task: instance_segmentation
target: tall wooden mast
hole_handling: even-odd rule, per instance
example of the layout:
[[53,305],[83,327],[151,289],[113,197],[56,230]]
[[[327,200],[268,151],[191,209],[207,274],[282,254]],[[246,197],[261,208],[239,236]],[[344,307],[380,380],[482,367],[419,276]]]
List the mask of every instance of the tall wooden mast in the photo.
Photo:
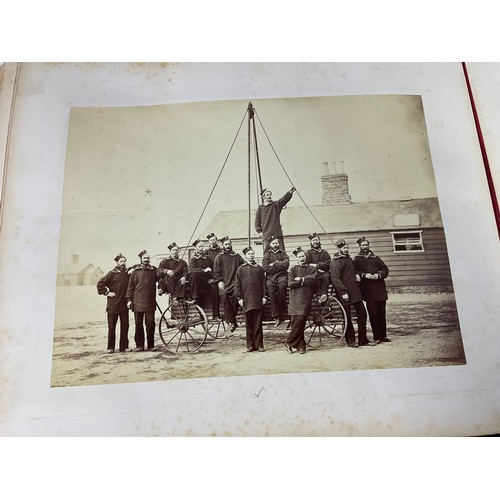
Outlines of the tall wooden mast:
[[252,102],[249,102],[247,110],[248,114],[248,245],[250,248],[251,242],[251,170],[251,150],[252,136],[254,144],[256,164],[256,168],[258,176],[258,183],[257,190],[259,195],[262,190],[262,179],[261,175],[260,162],[256,130],[255,121],[255,114]]

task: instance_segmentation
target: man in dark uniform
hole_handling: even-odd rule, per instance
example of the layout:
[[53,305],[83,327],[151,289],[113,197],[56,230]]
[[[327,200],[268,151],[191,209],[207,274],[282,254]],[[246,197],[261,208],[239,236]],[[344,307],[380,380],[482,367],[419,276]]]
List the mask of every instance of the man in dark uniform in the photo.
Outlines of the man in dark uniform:
[[[220,316],[220,298],[218,284],[214,281],[210,283],[210,292],[212,304],[212,319],[218,320]],[[213,262],[215,262],[215,258],[218,254],[222,252],[222,248],[218,245],[218,241],[217,236],[213,233],[207,234],[208,243],[208,247],[205,253]]]
[[301,354],[306,353],[306,345],[304,335],[305,326],[311,309],[311,304],[317,282],[317,268],[306,263],[306,256],[304,251],[301,247],[297,247],[293,252],[297,259],[297,264],[289,268],[288,275],[288,284],[290,289],[289,300],[290,327],[291,329],[285,345],[287,351],[292,355],[294,347]]
[[280,215],[283,209],[292,197],[293,193],[296,189],[293,187],[278,200],[272,201],[272,192],[266,189],[262,189],[261,196],[263,200],[263,204],[258,207],[256,211],[255,224],[255,229],[263,241],[264,249],[264,254],[269,248],[268,238],[273,235],[278,236],[280,249],[284,251],[285,249],[281,224]]
[[[341,302],[345,310],[347,318],[346,342],[349,347],[355,347],[374,344],[369,342],[366,336],[366,326],[367,314],[362,300],[361,293],[353,261],[349,255],[349,246],[345,240],[341,239],[335,243],[339,250],[334,255],[331,261],[331,279],[338,298]],[[354,307],[357,314],[358,332],[358,343],[356,346],[356,339],[355,332],[352,321],[351,306]]]
[[319,235],[317,233],[313,233],[308,236],[310,243],[310,249],[306,251],[307,263],[316,267],[318,271],[318,284],[314,294],[319,295],[318,302],[321,303],[327,300],[327,295],[330,282],[330,267],[331,259],[330,255],[326,250],[322,249]]
[[204,309],[210,297],[210,284],[213,280],[213,262],[204,252],[204,245],[202,241],[198,239],[191,244],[195,247],[195,252],[188,262],[188,274],[191,291],[191,295],[195,303],[203,309]]
[[238,308],[238,301],[234,294],[234,290],[237,270],[244,262],[243,258],[237,253],[233,251],[231,240],[226,236],[221,240],[223,251],[216,256],[214,264],[214,270],[213,274],[214,280],[218,283],[219,291],[221,295],[224,308],[225,320],[230,326],[230,331],[233,332],[238,327],[236,319]]
[[170,256],[162,260],[159,265],[157,270],[158,282],[158,292],[160,296],[164,293],[170,294],[171,298],[172,299],[185,297],[185,286],[187,282],[188,268],[186,261],[179,258],[179,246],[174,242],[168,245]]
[[97,286],[97,291],[99,295],[105,295],[107,299],[108,341],[107,345],[108,353],[113,353],[115,349],[116,337],[116,328],[118,317],[120,320],[120,328],[119,351],[122,352],[129,350],[128,332],[129,328],[129,316],[126,295],[129,279],[126,266],[126,259],[121,253],[115,257],[116,266],[98,281]]
[[215,233],[209,233],[211,234],[207,235],[208,245],[205,254],[212,259],[213,263],[215,261],[215,257],[223,250],[222,248],[218,243],[218,239]]
[[235,289],[234,293],[239,303],[245,314],[246,336],[247,352],[251,352],[255,351],[264,352],[263,333],[263,309],[266,302],[266,298],[265,277],[263,268],[256,263],[255,258],[255,251],[248,247],[243,250],[247,262],[238,268],[236,274]]
[[150,264],[150,255],[145,249],[138,254],[142,262],[131,273],[126,296],[128,301],[127,305],[129,309],[134,310],[135,324],[135,342],[137,351],[144,351],[145,346],[144,323],[146,328],[147,349],[153,351],[157,350],[154,344],[156,299],[157,268]]
[[375,343],[390,342],[386,330],[386,303],[388,296],[385,281],[390,271],[383,260],[370,250],[369,241],[363,237],[356,240],[360,248],[360,253],[354,258],[354,263],[357,274],[360,278],[361,291],[362,297],[366,304]]
[[266,274],[266,284],[271,303],[271,312],[275,322],[276,327],[283,321],[286,314],[286,301],[288,281],[288,270],[290,263],[287,253],[279,248],[279,239],[276,235],[272,235],[268,239],[270,246],[269,250],[264,253],[262,262],[262,266]]

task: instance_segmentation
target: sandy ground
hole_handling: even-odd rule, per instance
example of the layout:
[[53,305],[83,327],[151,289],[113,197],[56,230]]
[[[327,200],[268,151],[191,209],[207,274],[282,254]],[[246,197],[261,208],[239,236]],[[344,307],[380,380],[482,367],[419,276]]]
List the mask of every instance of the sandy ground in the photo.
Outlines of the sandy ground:
[[[94,287],[71,287],[58,289],[54,337],[51,385],[55,387],[168,380],[173,379],[236,376],[264,374],[436,366],[464,364],[465,359],[454,295],[392,295],[387,304],[388,332],[391,342],[369,347],[349,349],[343,341],[340,345],[308,350],[305,355],[287,353],[283,345],[287,337],[286,324],[276,328],[266,325],[264,329],[265,352],[246,353],[245,326],[239,327],[232,336],[225,337],[222,329],[220,338],[207,340],[196,353],[191,353],[181,350],[175,355],[167,350],[156,331],[156,352],[130,352],[107,354],[107,327],[104,298],[97,295]],[[129,333],[130,345],[135,348],[132,313]],[[368,338],[371,339],[371,331],[368,325]],[[159,312],[155,316],[158,323]]]

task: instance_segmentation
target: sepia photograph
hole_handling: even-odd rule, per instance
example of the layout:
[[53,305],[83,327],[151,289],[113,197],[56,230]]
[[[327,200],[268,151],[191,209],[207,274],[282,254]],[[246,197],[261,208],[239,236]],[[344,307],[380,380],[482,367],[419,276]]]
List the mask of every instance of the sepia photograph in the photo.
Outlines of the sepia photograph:
[[[158,10],[136,8],[82,5],[76,16],[57,16],[44,5],[27,15],[11,15],[1,34],[17,54],[0,64],[0,333],[0,436],[24,438],[5,441],[6,491],[48,490],[52,499],[73,490],[78,481],[81,496],[98,490],[123,497],[157,493],[166,471],[170,491],[221,497],[239,491],[273,490],[291,497],[321,497],[327,491],[371,491],[383,472],[392,474],[382,494],[399,499],[403,480],[413,478],[413,491],[489,495],[494,461],[477,459],[491,441],[448,438],[498,435],[500,398],[497,321],[500,311],[499,213],[495,184],[500,178],[498,140],[500,63],[455,62],[474,59],[470,34],[479,25],[484,38],[493,32],[469,10],[463,16],[414,8],[410,22],[398,18],[396,5],[337,6],[325,17],[326,7],[278,10],[268,3],[253,5],[245,16],[231,4],[169,4],[163,17]],[[363,458],[362,472],[347,470],[332,483],[332,464],[337,457],[347,463]],[[292,477],[298,464],[315,472],[313,481]],[[215,479],[215,463],[225,471],[225,481]],[[480,61],[495,43],[482,42]],[[192,459],[207,465],[193,475]],[[72,36],[79,40],[81,51],[72,49]],[[123,476],[132,466],[134,482]],[[250,467],[258,473],[249,482]]]
[[115,384],[199,378],[466,365],[444,223],[442,219],[421,95],[379,94],[189,102],[148,106],[72,107],[69,115],[57,273],[51,387]]
[[[1,299],[5,334],[0,336],[3,386],[0,424],[9,435],[98,436],[381,436],[483,435],[496,431],[497,336],[492,326],[497,313],[498,263],[491,258],[499,244],[488,184],[462,66],[457,63],[157,63],[9,63],[4,66],[0,97],[4,154]],[[492,78],[478,64],[467,66],[475,91]],[[484,125],[484,138],[492,138],[494,128]],[[491,94],[483,91],[480,113]]]

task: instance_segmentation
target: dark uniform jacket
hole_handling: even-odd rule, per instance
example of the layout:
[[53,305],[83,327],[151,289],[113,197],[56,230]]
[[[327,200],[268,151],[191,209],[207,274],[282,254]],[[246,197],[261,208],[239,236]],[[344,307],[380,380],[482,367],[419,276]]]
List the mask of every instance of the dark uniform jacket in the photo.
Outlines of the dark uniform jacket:
[[231,250],[230,252],[223,251],[216,256],[214,264],[214,280],[218,282],[222,281],[224,283],[225,287],[224,291],[221,291],[221,294],[231,294],[234,290],[237,270],[244,262],[244,261],[241,255]]
[[122,271],[119,267],[115,267],[98,281],[97,286],[98,295],[106,295],[110,292],[114,292],[116,295],[114,298],[107,296],[107,306],[106,311],[110,314],[120,314],[128,311],[126,294],[129,281],[129,275],[126,269]]
[[[377,301],[384,301],[388,299],[388,296],[385,281],[389,273],[389,269],[379,256],[370,251],[367,257],[361,254],[355,256],[354,263],[357,274],[361,277],[361,291],[363,300],[368,302]],[[364,278],[365,273],[372,274],[376,274],[380,275],[380,279],[372,280]]]
[[331,280],[340,301],[342,294],[347,292],[349,297],[348,303],[353,303],[361,301],[362,299],[360,288],[358,283],[356,280],[356,273],[353,261],[350,256],[345,256],[339,253],[336,253],[331,260]]
[[217,245],[214,249],[210,247],[205,251],[205,255],[209,257],[212,261],[213,262],[215,262],[215,257],[224,250],[221,247]]
[[292,193],[288,192],[282,197],[278,201],[274,201],[267,205],[259,205],[256,211],[255,224],[256,231],[263,234],[264,241],[269,236],[275,235],[278,236],[282,236],[282,230],[280,220],[280,214],[284,207],[292,197]]
[[308,264],[318,264],[318,275],[320,276],[325,273],[329,273],[330,269],[331,259],[330,254],[325,250],[320,247],[319,250],[311,248],[305,252]]
[[289,258],[286,252],[281,250],[273,251],[274,250],[269,250],[263,255],[262,266],[266,274],[266,278],[267,284],[273,284],[277,285],[282,280],[287,280],[287,273],[290,263]]
[[[171,256],[162,260],[159,265],[157,271],[158,279],[165,278],[168,289],[162,291],[170,293],[175,297],[183,297],[185,286],[181,285],[180,280],[183,277],[187,279],[188,271],[187,263],[182,259],[175,259]],[[167,271],[169,270],[173,271],[174,275],[172,277],[168,276]]]
[[[291,315],[306,315],[310,313],[311,303],[314,293],[314,287],[316,286],[317,278],[317,269],[313,266],[306,264],[304,265],[296,265],[291,267],[288,272],[289,300],[288,313]],[[295,281],[295,277],[301,277],[301,281]]]
[[243,299],[243,310],[245,313],[251,310],[259,309],[263,309],[262,299],[266,296],[265,277],[263,268],[257,264],[254,264],[245,263],[239,267],[236,273],[235,289],[234,292],[235,296],[238,300]]
[[158,279],[156,272],[157,272],[157,268],[155,266],[139,264],[133,271],[130,276],[128,287],[126,295],[127,300],[132,301],[134,312],[141,312],[154,311],[156,307],[156,283]]
[[[213,270],[214,265],[213,261],[209,257],[204,254],[200,256],[196,256],[196,254],[188,260],[188,275],[195,274],[201,275],[205,277],[207,281],[213,279]],[[212,272],[205,273],[204,269],[208,267],[212,269]]]

